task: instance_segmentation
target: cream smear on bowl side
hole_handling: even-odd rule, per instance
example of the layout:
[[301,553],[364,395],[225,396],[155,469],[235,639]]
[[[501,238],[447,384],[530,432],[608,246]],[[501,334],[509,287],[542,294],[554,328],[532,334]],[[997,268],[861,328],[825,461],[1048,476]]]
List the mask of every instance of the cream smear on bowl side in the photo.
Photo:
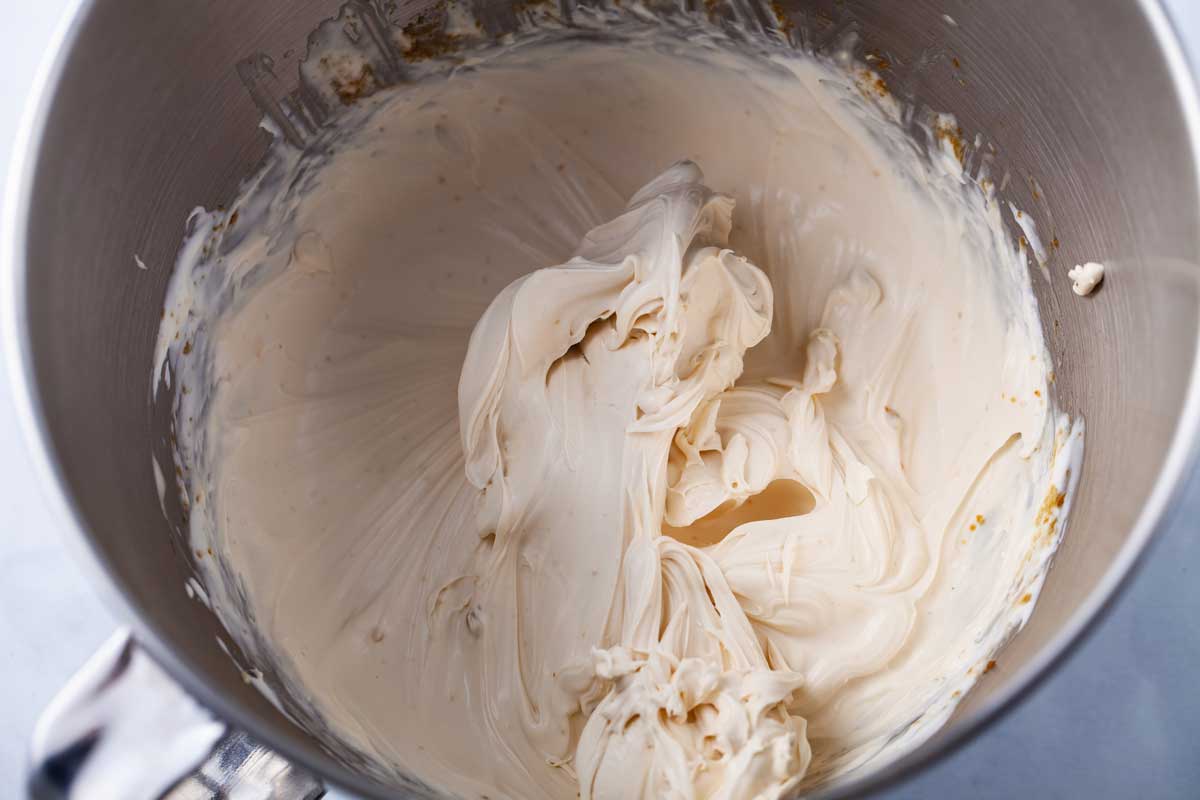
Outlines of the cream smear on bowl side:
[[201,597],[206,597],[276,703],[345,758],[377,776],[492,797],[776,797],[894,757],[931,736],[1029,613],[1058,540],[1083,433],[1053,403],[1049,360],[1024,259],[1005,230],[998,200],[964,174],[952,141],[927,154],[901,128],[899,107],[858,66],[732,44],[716,31],[645,22],[589,32],[547,31],[479,52],[354,104],[302,151],[281,138],[228,212],[195,211],[169,290],[157,354],[155,391],[174,391],[176,453]]

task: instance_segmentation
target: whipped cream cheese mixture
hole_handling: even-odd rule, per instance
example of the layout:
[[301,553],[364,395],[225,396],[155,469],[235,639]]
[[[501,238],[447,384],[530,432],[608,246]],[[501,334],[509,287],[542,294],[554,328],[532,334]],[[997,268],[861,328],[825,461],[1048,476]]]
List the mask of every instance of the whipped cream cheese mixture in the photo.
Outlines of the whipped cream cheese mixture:
[[343,758],[382,779],[489,798],[779,797],[896,757],[935,732],[1030,611],[1055,545],[1082,430],[1054,408],[1051,367],[1024,258],[1001,221],[999,200],[962,170],[958,148],[931,128],[929,154],[903,131],[900,107],[869,72],[796,53],[738,51],[718,34],[680,38],[661,26],[636,27],[606,36],[551,33],[477,54],[345,108],[339,123],[302,151],[281,141],[229,211],[195,212],[166,303],[156,375],[175,392],[177,459],[198,573],[191,590],[213,607],[246,658],[247,675]]
[[1087,262],[1081,265],[1077,265],[1069,270],[1068,277],[1072,282],[1072,289],[1078,296],[1086,296],[1092,293],[1103,279],[1104,273],[1104,266],[1097,262]]

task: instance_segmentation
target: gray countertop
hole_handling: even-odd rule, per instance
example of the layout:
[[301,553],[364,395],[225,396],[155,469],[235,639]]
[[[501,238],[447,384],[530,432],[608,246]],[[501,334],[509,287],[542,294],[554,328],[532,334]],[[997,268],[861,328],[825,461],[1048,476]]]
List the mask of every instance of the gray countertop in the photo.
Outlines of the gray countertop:
[[[1016,709],[967,746],[886,795],[890,798],[961,797],[990,798],[1126,798],[1200,797],[1200,541],[1196,532],[1200,506],[1200,479],[1191,484],[1185,508],[1172,528],[1157,542],[1147,563],[1111,614],[1058,671]],[[71,562],[45,509],[15,421],[6,373],[0,370],[0,798],[19,797],[27,741],[36,716],[61,685],[118,624]],[[0,158],[9,155],[19,113],[36,67],[67,0],[0,0],[0,19],[5,20],[6,46],[0,53]],[[1194,62],[1200,64],[1200,1],[1167,0]]]

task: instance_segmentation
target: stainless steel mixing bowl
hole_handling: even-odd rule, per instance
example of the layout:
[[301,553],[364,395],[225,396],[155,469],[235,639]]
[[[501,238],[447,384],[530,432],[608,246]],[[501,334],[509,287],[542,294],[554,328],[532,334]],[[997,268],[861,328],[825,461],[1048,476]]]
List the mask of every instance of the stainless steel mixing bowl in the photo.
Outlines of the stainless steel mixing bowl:
[[[856,31],[863,47],[888,60],[886,78],[895,93],[956,114],[968,141],[978,132],[996,148],[995,177],[1009,176],[1001,194],[1034,216],[1049,250],[1048,277],[1034,273],[1062,406],[1088,424],[1083,475],[1067,534],[1031,621],[939,734],[903,759],[854,777],[831,793],[852,795],[880,787],[953,748],[1012,705],[1097,621],[1168,516],[1196,455],[1200,221],[1198,117],[1192,79],[1162,10],[1150,0],[866,1],[784,3],[799,36],[833,38]],[[141,643],[189,693],[221,717],[330,781],[376,797],[390,792],[336,760],[249,687],[214,642],[223,633],[210,613],[182,590],[190,569],[158,502],[150,455],[166,438],[165,417],[149,403],[151,356],[168,274],[190,208],[229,201],[269,144],[258,124],[262,112],[241,78],[254,70],[259,104],[273,102],[265,61],[239,61],[257,52],[271,55],[278,99],[293,86],[306,35],[337,10],[338,0],[236,2],[97,0],[80,4],[43,76],[12,175],[4,240],[4,326],[19,403],[50,498],[72,540],[132,624]],[[1083,260],[1104,260],[1108,278],[1091,299],[1073,297],[1065,272]],[[512,7],[481,0],[477,7],[502,18]],[[391,15],[409,18],[424,7],[402,3]]]

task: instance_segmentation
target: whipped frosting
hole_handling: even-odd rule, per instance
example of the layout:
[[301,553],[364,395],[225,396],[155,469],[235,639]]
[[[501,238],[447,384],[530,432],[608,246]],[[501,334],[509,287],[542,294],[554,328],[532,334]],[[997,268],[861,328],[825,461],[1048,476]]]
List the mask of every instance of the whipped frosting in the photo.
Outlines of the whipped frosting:
[[1068,278],[1073,281],[1072,288],[1074,293],[1080,296],[1086,296],[1092,293],[1103,279],[1104,273],[1104,266],[1097,262],[1087,262],[1081,265],[1077,265],[1068,271]]
[[684,39],[657,25],[581,40],[553,34],[490,51],[358,103],[304,152],[281,140],[228,212],[196,212],[167,297],[155,379],[175,392],[178,471],[202,595],[239,646],[249,678],[346,761],[388,782],[486,797],[773,797],[833,780],[906,752],[935,731],[1029,613],[1062,529],[1065,496],[1083,433],[1053,406],[1051,372],[1025,262],[1001,221],[999,201],[966,176],[951,142],[927,155],[901,127],[901,109],[866,72],[791,53],[735,51],[715,32]]

